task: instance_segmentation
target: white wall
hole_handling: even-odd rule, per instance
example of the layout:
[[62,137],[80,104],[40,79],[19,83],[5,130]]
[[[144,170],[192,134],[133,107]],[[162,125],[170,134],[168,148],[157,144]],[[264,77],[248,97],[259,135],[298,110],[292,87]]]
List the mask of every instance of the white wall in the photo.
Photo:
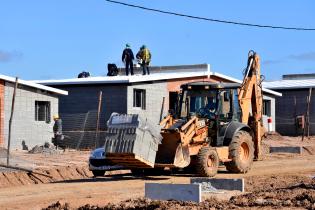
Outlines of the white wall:
[[[49,93],[36,89],[20,85],[18,89],[17,89],[15,101],[14,113],[12,121],[11,140],[11,149],[22,149],[22,141],[24,140],[29,149],[38,144],[43,144],[46,142],[51,142],[51,138],[53,137],[53,125],[54,123],[52,115],[58,113],[58,99],[57,95]],[[9,121],[11,112],[12,96],[13,96],[14,84],[9,82],[5,82],[4,99],[4,131],[5,147],[7,147],[8,134],[9,126]],[[50,101],[51,111],[50,115],[51,119],[50,123],[46,123],[45,121],[35,121],[35,100],[40,101]]]

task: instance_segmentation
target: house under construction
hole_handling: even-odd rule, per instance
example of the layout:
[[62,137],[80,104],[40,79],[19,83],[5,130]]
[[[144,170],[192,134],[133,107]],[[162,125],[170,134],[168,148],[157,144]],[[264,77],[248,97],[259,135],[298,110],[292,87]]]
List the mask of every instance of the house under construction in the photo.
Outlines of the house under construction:
[[[138,114],[143,118],[154,124],[158,124],[162,117],[166,115],[169,109],[175,109],[175,104],[177,100],[181,85],[190,82],[200,81],[242,83],[241,81],[225,75],[216,72],[210,71],[210,65],[206,64],[190,65],[173,66],[151,67],[151,74],[144,76],[136,72],[140,69],[137,69],[134,76],[124,76],[124,70],[117,76],[93,77],[83,78],[37,81],[38,83],[65,90],[69,92],[69,96],[60,96],[59,101],[59,112],[63,120],[64,126],[64,131],[69,140],[68,147],[81,148],[87,148],[97,146],[103,144],[94,138],[102,139],[102,134],[97,136],[95,133],[98,113],[99,97],[100,90],[102,94],[101,100],[102,104],[99,114],[100,118],[99,123],[99,128],[102,132],[106,127],[106,122],[109,118],[112,112],[132,114]],[[267,117],[275,117],[275,97],[282,95],[272,90],[264,89],[264,120],[267,125]]]

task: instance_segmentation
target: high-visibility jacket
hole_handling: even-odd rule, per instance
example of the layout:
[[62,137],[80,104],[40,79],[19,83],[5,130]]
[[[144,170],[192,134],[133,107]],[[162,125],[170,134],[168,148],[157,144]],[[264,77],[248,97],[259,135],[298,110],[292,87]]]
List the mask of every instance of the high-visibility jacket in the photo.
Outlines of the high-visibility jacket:
[[151,61],[151,54],[149,50],[149,49],[146,48],[142,50],[142,58],[145,63],[150,63]]

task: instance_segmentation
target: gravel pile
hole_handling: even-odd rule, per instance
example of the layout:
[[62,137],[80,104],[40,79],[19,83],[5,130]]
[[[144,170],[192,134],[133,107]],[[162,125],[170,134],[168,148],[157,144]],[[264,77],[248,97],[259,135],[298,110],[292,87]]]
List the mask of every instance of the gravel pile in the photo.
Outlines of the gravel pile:
[[38,145],[34,146],[30,151],[29,149],[29,153],[34,154],[42,153],[49,154],[57,154],[61,152],[60,150],[56,149],[56,147],[54,145],[47,142],[46,141],[44,145]]

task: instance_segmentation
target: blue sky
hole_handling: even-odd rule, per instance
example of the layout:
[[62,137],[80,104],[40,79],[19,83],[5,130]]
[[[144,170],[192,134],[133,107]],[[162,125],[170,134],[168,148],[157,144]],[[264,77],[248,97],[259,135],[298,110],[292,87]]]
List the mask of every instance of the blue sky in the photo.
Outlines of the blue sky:
[[[152,65],[175,65],[209,63],[213,71],[219,72],[237,78],[241,78],[241,71],[246,66],[247,53],[251,48],[260,54],[262,62],[261,69],[267,80],[280,79],[282,74],[299,73],[315,73],[315,31],[294,31],[270,29],[253,28],[202,21],[167,15],[159,14],[109,3],[103,0],[30,0],[26,1],[14,0],[0,0],[0,73],[12,76],[18,76],[24,79],[48,79],[71,78],[76,77],[78,73],[84,70],[91,72],[93,76],[105,75],[107,71],[107,63],[114,63],[121,65],[121,54],[125,44],[129,42],[135,54],[142,44],[146,44],[152,53]],[[122,2],[131,3],[164,10],[204,17],[260,24],[296,27],[315,28],[315,1],[309,0],[290,1],[286,0],[244,1],[231,1],[223,0],[219,1],[201,0],[190,1],[176,0],[167,1],[163,0],[121,0]]]

